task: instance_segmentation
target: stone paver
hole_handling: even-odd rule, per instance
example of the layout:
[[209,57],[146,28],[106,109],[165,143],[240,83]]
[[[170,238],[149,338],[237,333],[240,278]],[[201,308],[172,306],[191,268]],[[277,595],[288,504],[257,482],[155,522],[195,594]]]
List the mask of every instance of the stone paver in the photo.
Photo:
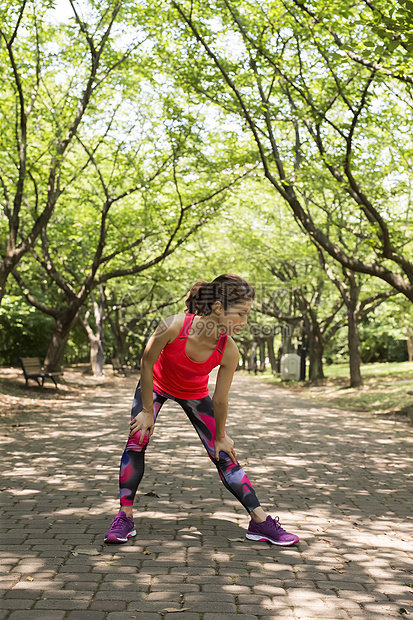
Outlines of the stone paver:
[[3,499],[1,525],[0,620],[110,620],[176,618],[184,620],[317,620],[360,620],[400,618],[413,613],[413,499],[411,457],[413,430],[399,422],[377,419],[368,414],[328,410],[305,401],[284,390],[247,377],[236,377],[231,392],[228,431],[236,443],[237,455],[253,483],[264,507],[290,531],[300,534],[300,546],[286,549],[244,540],[248,517],[234,498],[225,490],[185,415],[176,404],[167,403],[162,410],[147,455],[147,466],[136,509],[137,537],[122,546],[104,546],[102,536],[117,509],[117,472],[127,430],[129,413],[136,378],[86,391],[81,400],[67,400],[54,410],[38,414],[28,412],[18,419],[20,426],[13,426],[7,416],[1,419],[2,441],[1,463]]

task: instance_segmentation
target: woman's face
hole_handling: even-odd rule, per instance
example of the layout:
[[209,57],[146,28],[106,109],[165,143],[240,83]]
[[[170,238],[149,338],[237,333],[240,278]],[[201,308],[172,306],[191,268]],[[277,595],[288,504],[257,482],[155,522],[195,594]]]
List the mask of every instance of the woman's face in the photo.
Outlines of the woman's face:
[[240,332],[247,324],[248,315],[251,309],[252,304],[252,300],[245,300],[231,306],[228,310],[224,310],[221,303],[221,310],[218,316],[219,327],[226,333],[231,336],[232,336]]

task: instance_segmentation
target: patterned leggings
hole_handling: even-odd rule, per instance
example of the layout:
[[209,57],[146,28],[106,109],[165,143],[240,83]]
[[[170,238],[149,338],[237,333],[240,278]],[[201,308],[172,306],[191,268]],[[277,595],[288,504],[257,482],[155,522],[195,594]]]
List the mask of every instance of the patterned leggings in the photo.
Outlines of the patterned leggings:
[[[202,399],[188,400],[178,398],[168,395],[162,395],[154,392],[154,417],[155,421],[162,406],[168,398],[180,404],[193,425],[205,448],[210,458],[217,468],[220,477],[224,485],[240,502],[249,513],[260,505],[259,501],[251,484],[245,473],[238,463],[234,464],[226,453],[221,451],[219,455],[219,460],[215,459],[214,447],[216,432],[215,419],[213,413],[212,399],[208,396]],[[149,441],[148,434],[145,435],[142,445],[138,445],[141,431],[137,431],[128,441],[121,460],[119,481],[120,489],[120,500],[121,506],[131,506],[144,473],[144,455]],[[142,411],[142,404],[140,384],[137,385],[131,415],[132,419]]]

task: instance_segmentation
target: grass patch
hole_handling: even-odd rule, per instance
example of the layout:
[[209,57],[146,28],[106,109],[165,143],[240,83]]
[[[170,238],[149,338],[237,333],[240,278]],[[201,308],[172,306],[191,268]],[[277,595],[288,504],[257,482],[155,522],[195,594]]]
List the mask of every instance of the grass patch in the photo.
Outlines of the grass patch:
[[349,369],[347,364],[341,364],[326,366],[324,370],[326,377],[322,384],[312,385],[307,382],[299,382],[283,381],[269,373],[260,373],[255,377],[267,382],[284,387],[321,405],[343,410],[363,411],[395,418],[402,419],[408,423],[413,425],[413,362],[404,362],[400,363],[377,363],[363,365],[361,369],[364,385],[359,388],[349,388]]
[[[393,362],[388,363],[377,363],[365,364],[361,366],[361,371],[363,378],[365,377],[382,375],[399,375],[403,378],[406,378],[406,375],[410,375],[410,380],[413,380],[413,362],[403,362],[399,363]],[[349,367],[347,363],[339,364],[324,366],[324,374],[328,377],[345,377],[349,379]]]

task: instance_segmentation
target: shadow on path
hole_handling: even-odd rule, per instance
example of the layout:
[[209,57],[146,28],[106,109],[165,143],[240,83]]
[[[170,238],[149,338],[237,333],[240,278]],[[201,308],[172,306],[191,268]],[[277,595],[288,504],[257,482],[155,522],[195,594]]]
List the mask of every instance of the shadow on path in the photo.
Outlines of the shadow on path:
[[103,535],[117,509],[117,471],[128,428],[129,414],[136,378],[130,378],[54,405],[52,411],[25,413],[23,425],[12,427],[4,417],[2,423],[2,558],[0,619],[119,620],[136,617],[151,620],[181,611],[178,617],[188,620],[276,619],[357,619],[400,618],[413,612],[413,501],[411,456],[413,430],[399,422],[373,419],[367,414],[322,409],[283,390],[246,377],[236,377],[231,392],[228,431],[236,443],[237,456],[252,481],[264,507],[290,531],[300,534],[299,547],[279,548],[244,540],[248,517],[233,497],[225,490],[183,411],[174,403],[164,404],[147,455],[147,469],[139,494],[135,522],[138,536],[123,546],[103,546]]

